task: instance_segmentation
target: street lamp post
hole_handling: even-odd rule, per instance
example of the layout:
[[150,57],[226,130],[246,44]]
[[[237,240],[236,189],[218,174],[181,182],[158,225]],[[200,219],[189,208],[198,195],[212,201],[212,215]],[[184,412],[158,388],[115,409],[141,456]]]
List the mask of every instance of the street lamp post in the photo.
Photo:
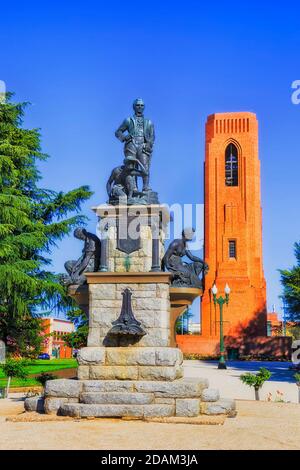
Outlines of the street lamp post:
[[230,288],[229,288],[228,284],[226,284],[225,289],[225,298],[221,296],[217,297],[218,290],[216,285],[215,283],[212,289],[213,296],[213,300],[215,305],[217,304],[219,305],[220,313],[220,357],[218,367],[218,369],[226,369],[225,354],[224,338],[223,325],[223,306],[224,304],[228,305],[229,301]]

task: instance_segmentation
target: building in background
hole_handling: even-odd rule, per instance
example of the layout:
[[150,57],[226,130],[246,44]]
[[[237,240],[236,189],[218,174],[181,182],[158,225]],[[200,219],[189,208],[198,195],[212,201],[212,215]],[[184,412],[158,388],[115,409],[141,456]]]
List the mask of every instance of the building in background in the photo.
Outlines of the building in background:
[[42,352],[47,353],[52,358],[72,358],[72,348],[66,345],[63,336],[67,333],[71,333],[76,329],[73,323],[67,320],[57,319],[49,317],[50,318],[43,318],[42,321],[44,329],[44,333],[45,339],[44,338],[43,348]]
[[216,114],[209,116],[206,125],[206,142],[204,194],[205,210],[205,234],[204,245],[205,259],[210,268],[206,281],[206,290],[202,300],[202,336],[208,338],[219,338],[218,311],[215,307],[210,294],[210,289],[215,282],[221,294],[227,282],[232,290],[230,306],[226,312],[225,335],[234,336],[248,335],[257,336],[267,336],[266,283],[263,270],[262,247],[262,220],[260,178],[260,163],[258,155],[258,124],[255,114],[247,112]]
[[279,318],[279,315],[274,310],[267,315],[267,332],[268,336],[284,336],[286,335],[291,336],[295,339],[298,339],[299,337],[300,322],[285,321],[284,319]]
[[281,333],[282,335],[284,328],[283,321],[278,318],[278,314],[273,310],[272,312],[267,314],[267,335],[270,336],[276,336]]
[[219,307],[214,304],[211,289],[216,282],[219,293],[224,296],[224,289],[227,282],[231,289],[229,304],[223,309],[225,344],[229,356],[247,355],[290,356],[290,339],[283,337],[267,337],[266,283],[263,268],[262,239],[262,219],[260,177],[260,164],[258,152],[258,122],[255,114],[248,112],[234,112],[209,115],[206,125],[204,180],[204,257],[209,266],[209,271],[205,279],[205,288],[201,304],[201,336],[177,336],[177,342],[183,352],[214,356],[218,354],[220,337]]

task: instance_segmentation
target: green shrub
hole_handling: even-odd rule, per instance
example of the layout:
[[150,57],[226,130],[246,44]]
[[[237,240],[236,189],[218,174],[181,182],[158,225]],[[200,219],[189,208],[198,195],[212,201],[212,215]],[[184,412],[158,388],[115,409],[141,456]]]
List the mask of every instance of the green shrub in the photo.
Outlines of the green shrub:
[[272,374],[269,370],[263,367],[262,366],[257,374],[250,373],[248,372],[240,376],[240,379],[244,384],[254,388],[255,392],[255,399],[259,401],[259,390],[267,380],[269,380]]
[[7,395],[8,397],[11,379],[13,377],[25,380],[27,378],[28,374],[26,368],[28,365],[28,361],[23,359],[7,359],[5,364],[2,364],[1,367],[4,373],[8,378],[6,393],[6,397]]
[[300,373],[296,373],[295,372],[294,377],[298,386],[298,383],[300,387]]
[[43,372],[35,378],[44,388],[45,385],[48,380],[53,380],[58,378],[57,376],[51,373],[47,372]]
[[9,377],[14,377],[22,379],[26,379],[28,374],[26,370],[26,366],[28,366],[28,361],[21,359],[7,359],[5,364],[1,364],[1,368],[6,376]]
[[219,356],[215,355],[205,355],[197,353],[184,353],[183,356],[185,360],[218,360],[219,358]]

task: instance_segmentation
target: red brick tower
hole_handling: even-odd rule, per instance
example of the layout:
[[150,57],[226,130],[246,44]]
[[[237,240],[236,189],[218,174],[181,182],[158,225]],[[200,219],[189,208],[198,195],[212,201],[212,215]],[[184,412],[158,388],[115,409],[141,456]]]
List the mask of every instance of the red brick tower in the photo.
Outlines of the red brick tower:
[[266,285],[263,271],[262,254],[262,222],[260,184],[260,162],[258,156],[258,124],[255,114],[247,112],[239,113],[220,113],[209,116],[206,125],[205,188],[205,238],[204,245],[205,259],[210,267],[205,284],[205,293],[202,300],[202,339],[218,339],[219,331],[219,312],[214,305],[209,291],[215,281],[220,293],[224,293],[225,282],[229,284],[231,291],[229,306],[224,308],[224,333],[228,336],[253,338],[266,335]]

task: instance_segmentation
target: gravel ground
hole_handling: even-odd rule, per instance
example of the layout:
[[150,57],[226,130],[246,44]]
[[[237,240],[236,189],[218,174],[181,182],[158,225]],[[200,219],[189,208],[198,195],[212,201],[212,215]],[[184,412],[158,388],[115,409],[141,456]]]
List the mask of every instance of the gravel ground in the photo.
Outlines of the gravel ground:
[[300,406],[295,404],[242,401],[237,401],[238,416],[234,418],[228,418],[223,425],[196,425],[147,423],[140,421],[124,421],[116,419],[101,419],[89,421],[29,422],[5,422],[5,415],[15,415],[23,411],[23,404],[19,398],[8,400],[0,400],[0,449],[78,449],[111,450],[143,449],[147,450],[224,449],[300,449]]

